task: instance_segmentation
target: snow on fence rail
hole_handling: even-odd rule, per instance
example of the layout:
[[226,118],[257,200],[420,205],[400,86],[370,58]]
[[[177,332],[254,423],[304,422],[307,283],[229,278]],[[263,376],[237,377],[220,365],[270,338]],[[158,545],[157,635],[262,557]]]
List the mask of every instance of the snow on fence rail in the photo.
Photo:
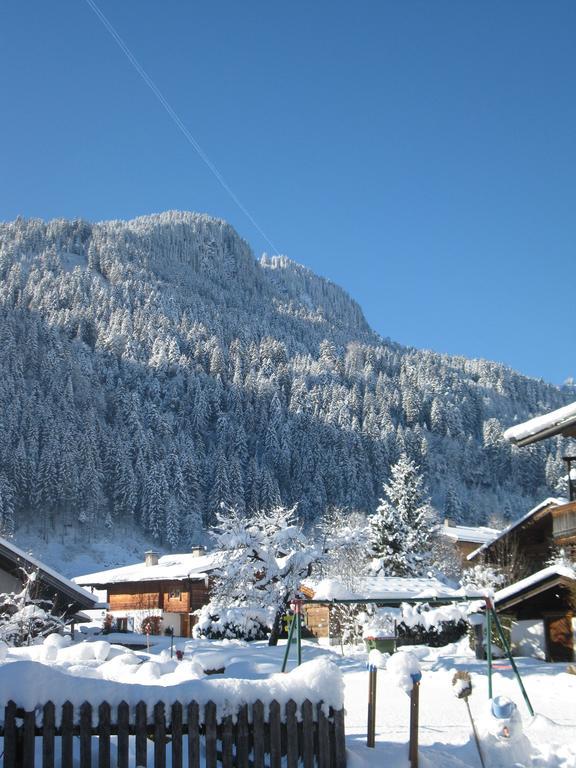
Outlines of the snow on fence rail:
[[[95,707],[85,701],[76,713],[73,703],[65,702],[59,714],[51,701],[35,712],[22,710],[12,700],[5,708],[3,726],[0,731],[4,741],[4,768],[36,767],[47,768],[91,768],[93,764],[101,768],[129,768],[131,753],[137,766],[147,766],[151,744],[154,768],[165,768],[168,760],[173,768],[218,768],[266,768],[295,767],[346,768],[344,710],[329,709],[326,715],[322,702],[315,704],[306,699],[300,706],[290,699],[283,708],[276,700],[266,706],[260,700],[240,706],[236,717],[229,715],[219,718],[216,704],[209,700],[202,709],[196,701],[184,705],[176,701],[167,708],[163,702],[157,702],[150,712],[145,702],[139,702],[134,709],[124,702],[113,708],[106,701]],[[93,751],[98,755],[93,762]]]
[[[31,661],[17,661],[0,665],[0,735],[3,739],[4,768],[93,768],[144,766],[183,768],[297,768],[345,768],[345,743],[342,675],[337,666],[324,658],[303,664],[287,674],[274,674],[258,680],[211,676],[166,685],[139,682],[146,678],[134,672],[129,683],[84,676],[93,668],[67,673],[62,669]],[[187,670],[183,661],[177,669]]]

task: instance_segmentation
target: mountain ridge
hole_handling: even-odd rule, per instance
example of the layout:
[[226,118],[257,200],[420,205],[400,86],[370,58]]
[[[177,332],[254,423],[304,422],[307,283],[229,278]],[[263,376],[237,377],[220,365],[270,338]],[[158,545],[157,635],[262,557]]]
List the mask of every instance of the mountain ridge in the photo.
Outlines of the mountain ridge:
[[201,214],[171,211],[122,222],[18,220],[0,225],[0,285],[2,401],[11,414],[1,427],[0,498],[0,522],[5,532],[38,523],[41,529],[96,537],[102,527],[111,531],[117,521],[134,522],[154,539],[176,548],[199,541],[222,503],[247,509],[279,503],[298,504],[302,521],[311,525],[330,504],[372,512],[391,465],[403,451],[419,462],[439,512],[469,522],[508,518],[553,489],[562,476],[559,442],[520,452],[503,443],[501,426],[567,403],[568,395],[552,385],[522,375],[501,364],[413,349],[380,337],[369,326],[359,305],[340,287],[282,255],[255,259],[249,246],[227,222]]

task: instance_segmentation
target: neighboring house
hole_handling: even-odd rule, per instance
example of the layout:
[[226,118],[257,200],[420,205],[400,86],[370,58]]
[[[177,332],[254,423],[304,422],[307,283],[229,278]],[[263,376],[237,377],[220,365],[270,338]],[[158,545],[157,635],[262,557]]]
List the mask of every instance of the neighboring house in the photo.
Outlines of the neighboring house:
[[449,540],[453,545],[461,561],[463,567],[469,567],[468,556],[480,546],[488,543],[494,539],[500,532],[496,529],[479,526],[474,527],[472,526],[454,525],[446,518],[443,525],[439,530],[440,535]]
[[555,498],[551,497],[538,504],[523,516],[506,527],[491,540],[476,549],[468,555],[468,560],[472,565],[483,562],[500,566],[506,570],[512,579],[523,578],[543,568],[557,550],[564,548],[568,549],[576,544],[576,528],[571,532],[568,526],[572,512],[576,505],[563,498]]
[[76,618],[80,619],[85,618],[78,615],[81,611],[94,609],[98,601],[97,597],[91,594],[47,565],[20,549],[10,541],[0,537],[0,593],[18,593],[22,591],[26,578],[27,573],[37,573],[36,580],[34,598],[50,600],[54,605],[54,613],[62,615],[71,622]]
[[[434,578],[369,576],[359,580],[353,591],[347,590],[339,581],[332,579],[326,579],[319,581],[308,579],[304,581],[300,588],[306,599],[326,602],[304,605],[305,624],[312,634],[323,643],[338,642],[340,635],[340,624],[332,603],[336,603],[340,600],[370,602],[380,607],[397,607],[415,600],[429,599],[431,603],[437,604],[441,603],[448,604],[455,598],[461,599],[466,595],[462,589],[454,589]],[[481,593],[474,593],[473,598],[477,599]]]
[[[484,544],[467,557],[472,564],[482,561],[500,566],[508,575],[512,583],[495,593],[494,601],[498,612],[513,618],[511,638],[516,653],[532,655],[551,661],[574,661],[576,645],[576,571],[569,561],[576,562],[576,467],[572,466],[576,457],[566,456],[569,498],[548,498],[506,528],[491,541]],[[556,436],[576,437],[576,403],[569,405],[510,428],[504,433],[504,437],[519,448]]]
[[154,551],[145,552],[145,562],[76,577],[75,582],[82,586],[100,590],[106,590],[110,613],[118,630],[148,631],[154,635],[169,630],[177,636],[189,637],[195,621],[194,612],[209,601],[209,577],[216,565],[216,554],[206,554],[202,548],[196,548],[190,553],[165,555],[161,557]]
[[576,641],[576,619],[574,612],[576,593],[576,571],[570,567],[555,565],[543,569],[497,592],[494,597],[494,603],[498,612],[511,616],[515,619],[511,633],[513,651],[521,655],[531,655],[551,661],[573,661],[575,657]]

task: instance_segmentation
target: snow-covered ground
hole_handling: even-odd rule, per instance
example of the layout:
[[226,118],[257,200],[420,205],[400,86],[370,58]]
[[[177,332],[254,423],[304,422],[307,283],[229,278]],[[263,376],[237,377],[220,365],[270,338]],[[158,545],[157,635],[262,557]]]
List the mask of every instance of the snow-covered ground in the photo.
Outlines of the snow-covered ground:
[[[306,642],[303,649],[304,661],[313,663],[286,676],[279,675],[285,645],[272,648],[259,642],[175,640],[175,648],[184,652],[183,662],[170,659],[170,638],[153,638],[150,650],[127,651],[114,644],[118,641],[147,643],[143,636],[112,635],[91,638],[88,642],[62,645],[59,640],[49,640],[43,645],[9,650],[0,662],[0,706],[8,698],[25,696],[27,707],[45,699],[48,690],[55,697],[79,700],[102,686],[108,700],[176,700],[193,692],[197,699],[215,698],[219,685],[225,697],[256,695],[262,698],[289,694],[315,695],[336,704],[341,694],[339,669],[344,683],[349,768],[368,768],[379,764],[391,768],[408,768],[408,745],[409,697],[397,684],[397,675],[386,669],[379,670],[375,750],[365,747],[368,679],[365,652],[357,647],[343,656],[338,651]],[[456,670],[466,670],[471,674],[473,689],[469,704],[481,735],[486,767],[509,766],[576,768],[576,674],[569,674],[567,665],[549,664],[529,659],[517,659],[529,697],[537,714],[533,719],[529,714],[508,664],[501,663],[494,676],[494,695],[506,695],[517,704],[524,732],[515,722],[510,723],[511,737],[505,744],[495,737],[497,722],[489,713],[486,664],[475,660],[465,641],[439,650],[413,646],[397,653],[416,653],[423,673],[420,691],[420,764],[422,768],[480,766],[465,703],[455,697],[452,680]],[[204,670],[225,667],[225,674],[205,676]]]

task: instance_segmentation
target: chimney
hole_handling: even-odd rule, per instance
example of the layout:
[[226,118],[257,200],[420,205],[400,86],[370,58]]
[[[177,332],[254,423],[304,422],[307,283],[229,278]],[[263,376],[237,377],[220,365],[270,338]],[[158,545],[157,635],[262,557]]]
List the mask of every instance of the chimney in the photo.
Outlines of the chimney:
[[145,564],[147,567],[152,566],[158,566],[159,556],[157,552],[152,550],[145,551]]
[[198,546],[193,546],[191,549],[191,553],[193,557],[199,557],[204,556],[205,552],[205,550],[203,546],[197,545]]

